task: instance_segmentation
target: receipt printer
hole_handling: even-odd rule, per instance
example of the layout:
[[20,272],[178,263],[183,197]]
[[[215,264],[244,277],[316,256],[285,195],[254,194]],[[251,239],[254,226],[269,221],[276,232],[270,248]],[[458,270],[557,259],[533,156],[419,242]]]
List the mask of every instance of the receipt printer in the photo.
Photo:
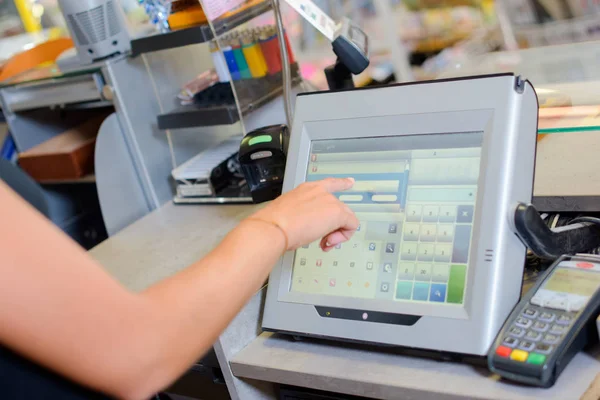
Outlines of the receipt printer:
[[289,133],[287,125],[273,125],[258,129],[247,134],[243,139],[240,146],[239,159],[243,172],[251,192],[254,203],[260,203],[272,200],[281,195],[286,163],[289,140]]

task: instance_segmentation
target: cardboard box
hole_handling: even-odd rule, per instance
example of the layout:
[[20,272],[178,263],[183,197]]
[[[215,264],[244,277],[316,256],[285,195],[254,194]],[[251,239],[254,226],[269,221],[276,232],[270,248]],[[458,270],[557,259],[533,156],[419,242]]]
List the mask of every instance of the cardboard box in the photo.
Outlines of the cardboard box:
[[19,154],[19,166],[37,181],[71,179],[76,179],[94,172],[94,155],[96,138],[100,127],[107,115],[103,115],[87,121],[83,124],[62,133],[24,152]]

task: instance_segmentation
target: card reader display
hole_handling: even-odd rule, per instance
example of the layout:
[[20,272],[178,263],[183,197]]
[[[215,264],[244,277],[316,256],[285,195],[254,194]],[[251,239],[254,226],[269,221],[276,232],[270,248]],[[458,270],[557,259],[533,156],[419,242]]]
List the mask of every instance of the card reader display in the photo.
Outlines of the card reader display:
[[580,263],[565,261],[564,266],[559,267],[545,283],[543,287],[539,290],[531,300],[531,303],[535,305],[544,306],[576,312],[580,310],[589,300],[590,296],[594,294],[600,287],[600,268],[590,263],[580,262]]
[[360,221],[360,226],[351,240],[324,254],[316,242],[297,250],[294,259],[291,292],[370,299],[381,299],[398,302],[416,302],[444,305],[463,305],[468,269],[481,160],[482,132],[394,136],[367,138],[326,140],[312,141],[305,181],[315,181],[330,177],[353,177],[356,182],[350,191],[334,194],[355,212]]

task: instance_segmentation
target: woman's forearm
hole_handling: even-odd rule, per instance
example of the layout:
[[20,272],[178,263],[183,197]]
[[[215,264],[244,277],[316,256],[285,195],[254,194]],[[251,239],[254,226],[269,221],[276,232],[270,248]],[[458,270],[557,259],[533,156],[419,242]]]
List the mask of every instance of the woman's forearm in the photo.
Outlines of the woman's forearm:
[[0,217],[10,229],[0,229],[0,252],[3,256],[0,272],[4,278],[0,280],[0,343],[44,366],[81,384],[120,398],[144,399],[172,382],[197,360],[213,343],[221,330],[265,280],[269,270],[282,252],[285,240],[276,227],[256,222],[243,222],[227,236],[221,244],[204,259],[177,275],[139,294],[128,291],[110,276],[85,252],[48,221],[40,216],[0,182]]
[[347,179],[328,179],[323,181],[304,184],[279,198],[254,215],[255,220],[245,220],[227,236],[220,245],[205,258],[182,272],[138,294],[128,291],[111,277],[84,251],[10,190],[0,180],[0,218],[4,223],[0,228],[0,254],[4,255],[0,268],[0,344],[78,383],[122,398],[143,399],[171,383],[206,352],[229,322],[265,281],[270,270],[287,247],[291,249],[321,239],[323,251],[329,251],[337,244],[348,239],[358,226],[358,221],[350,209],[331,194],[350,188],[353,182]]
[[148,382],[151,387],[137,387],[142,397],[160,389],[180,375],[214,344],[219,335],[249,299],[264,284],[272,267],[283,253],[285,246],[285,237],[278,228],[267,223],[249,220],[242,223],[224,238],[221,244],[203,259],[184,271],[146,290],[142,295],[153,305],[150,309],[156,314],[152,317],[159,325],[149,341],[160,343],[154,346],[146,366],[146,381],[140,376],[140,380]]

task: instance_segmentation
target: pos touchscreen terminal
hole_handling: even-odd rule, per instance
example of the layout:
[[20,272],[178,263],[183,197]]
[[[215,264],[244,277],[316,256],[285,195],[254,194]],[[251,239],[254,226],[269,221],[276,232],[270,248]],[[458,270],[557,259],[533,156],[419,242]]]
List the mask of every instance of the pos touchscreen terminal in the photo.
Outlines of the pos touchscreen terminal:
[[263,329],[291,334],[384,344],[471,355],[485,355],[501,327],[520,297],[525,247],[510,229],[508,219],[517,202],[529,203],[532,197],[538,114],[537,97],[531,84],[511,74],[390,86],[348,91],[311,93],[298,96],[283,189],[287,192],[301,183],[331,177],[353,177],[357,181],[350,191],[334,194],[355,211],[361,225],[350,241],[327,253],[322,252],[317,242],[286,254],[271,274],[263,322]]

